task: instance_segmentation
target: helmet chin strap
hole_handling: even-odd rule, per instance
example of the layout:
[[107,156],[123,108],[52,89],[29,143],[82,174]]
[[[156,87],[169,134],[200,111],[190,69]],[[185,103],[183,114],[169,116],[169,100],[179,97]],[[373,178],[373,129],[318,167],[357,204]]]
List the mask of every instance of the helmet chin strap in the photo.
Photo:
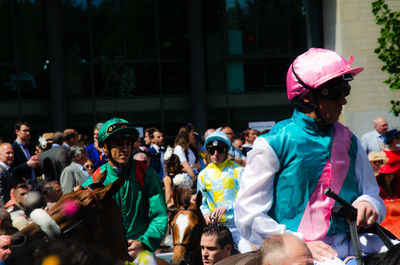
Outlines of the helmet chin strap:
[[323,128],[327,126],[328,124],[322,117],[319,108],[318,99],[317,95],[315,91],[311,91],[313,99],[313,103],[310,103],[311,108],[313,109],[317,117],[316,121],[320,128]]
[[322,117],[319,109],[318,98],[318,97],[315,91],[310,91],[310,92],[312,96],[312,102],[305,102],[305,101],[301,99],[297,101],[297,104],[300,106],[310,108],[315,113],[316,117],[316,119],[315,119],[320,128],[323,128],[327,126],[328,124]]

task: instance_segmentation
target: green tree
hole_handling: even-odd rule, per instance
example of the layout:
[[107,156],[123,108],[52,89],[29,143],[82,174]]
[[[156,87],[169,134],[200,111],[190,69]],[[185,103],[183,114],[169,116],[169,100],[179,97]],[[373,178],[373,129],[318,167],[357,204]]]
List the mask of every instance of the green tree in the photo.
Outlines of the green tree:
[[[400,89],[400,18],[400,11],[391,11],[385,1],[386,0],[377,0],[372,3],[372,11],[375,17],[376,23],[382,27],[380,32],[381,34],[378,39],[379,47],[373,51],[378,54],[378,58],[385,63],[381,70],[389,73],[389,78],[383,82],[389,85],[392,90],[396,90]],[[400,112],[400,100],[391,100],[392,107],[391,110],[395,116],[399,116]]]

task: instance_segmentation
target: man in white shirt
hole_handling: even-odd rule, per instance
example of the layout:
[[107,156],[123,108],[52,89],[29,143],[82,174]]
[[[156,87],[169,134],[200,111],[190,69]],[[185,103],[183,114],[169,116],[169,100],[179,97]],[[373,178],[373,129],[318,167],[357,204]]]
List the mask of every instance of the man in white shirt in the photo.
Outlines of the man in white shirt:
[[387,132],[388,128],[388,124],[384,117],[379,116],[375,118],[373,122],[375,130],[374,130],[363,135],[362,134],[361,142],[362,146],[367,153],[368,154],[371,152],[379,152],[384,148],[383,135]]

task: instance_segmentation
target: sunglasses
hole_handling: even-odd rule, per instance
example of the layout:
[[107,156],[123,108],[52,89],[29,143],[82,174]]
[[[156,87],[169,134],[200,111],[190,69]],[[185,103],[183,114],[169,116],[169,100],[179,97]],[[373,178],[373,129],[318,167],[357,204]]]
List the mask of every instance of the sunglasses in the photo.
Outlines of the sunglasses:
[[215,147],[208,147],[207,150],[209,154],[214,154],[216,150],[218,152],[216,153],[223,154],[227,151],[226,147],[221,146],[217,146]]
[[383,161],[379,160],[377,161],[372,161],[373,164],[383,164]]
[[318,89],[318,91],[322,98],[323,98],[327,100],[336,100],[340,98],[342,96],[346,97],[350,94],[351,88],[351,87],[347,82],[346,84],[340,83],[336,83],[332,84],[324,85],[322,87]]
[[85,165],[85,168],[89,169],[90,168],[94,168],[94,166],[92,165]]

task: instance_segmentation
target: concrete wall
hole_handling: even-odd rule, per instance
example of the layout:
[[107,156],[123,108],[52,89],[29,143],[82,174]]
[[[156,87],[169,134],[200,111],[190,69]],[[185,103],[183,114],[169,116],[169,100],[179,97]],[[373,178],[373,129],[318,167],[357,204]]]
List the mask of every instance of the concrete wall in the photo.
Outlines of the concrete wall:
[[[375,22],[371,6],[372,0],[323,0],[324,36],[324,44],[325,48],[332,49],[340,53],[347,59],[352,55],[355,57],[352,66],[363,66],[364,70],[351,82],[352,88],[352,92],[345,107],[341,120],[347,126],[359,137],[364,133],[373,130],[372,120],[377,116],[383,116],[387,119],[390,129],[396,128],[400,129],[400,117],[396,117],[389,112],[391,107],[390,100],[395,99],[400,100],[400,90],[395,91],[391,91],[388,85],[382,82],[388,78],[388,73],[381,71],[382,63],[374,52],[374,49],[378,47],[377,39],[380,32],[380,28]],[[387,0],[389,7],[393,10],[400,11],[400,1],[396,0]]]

